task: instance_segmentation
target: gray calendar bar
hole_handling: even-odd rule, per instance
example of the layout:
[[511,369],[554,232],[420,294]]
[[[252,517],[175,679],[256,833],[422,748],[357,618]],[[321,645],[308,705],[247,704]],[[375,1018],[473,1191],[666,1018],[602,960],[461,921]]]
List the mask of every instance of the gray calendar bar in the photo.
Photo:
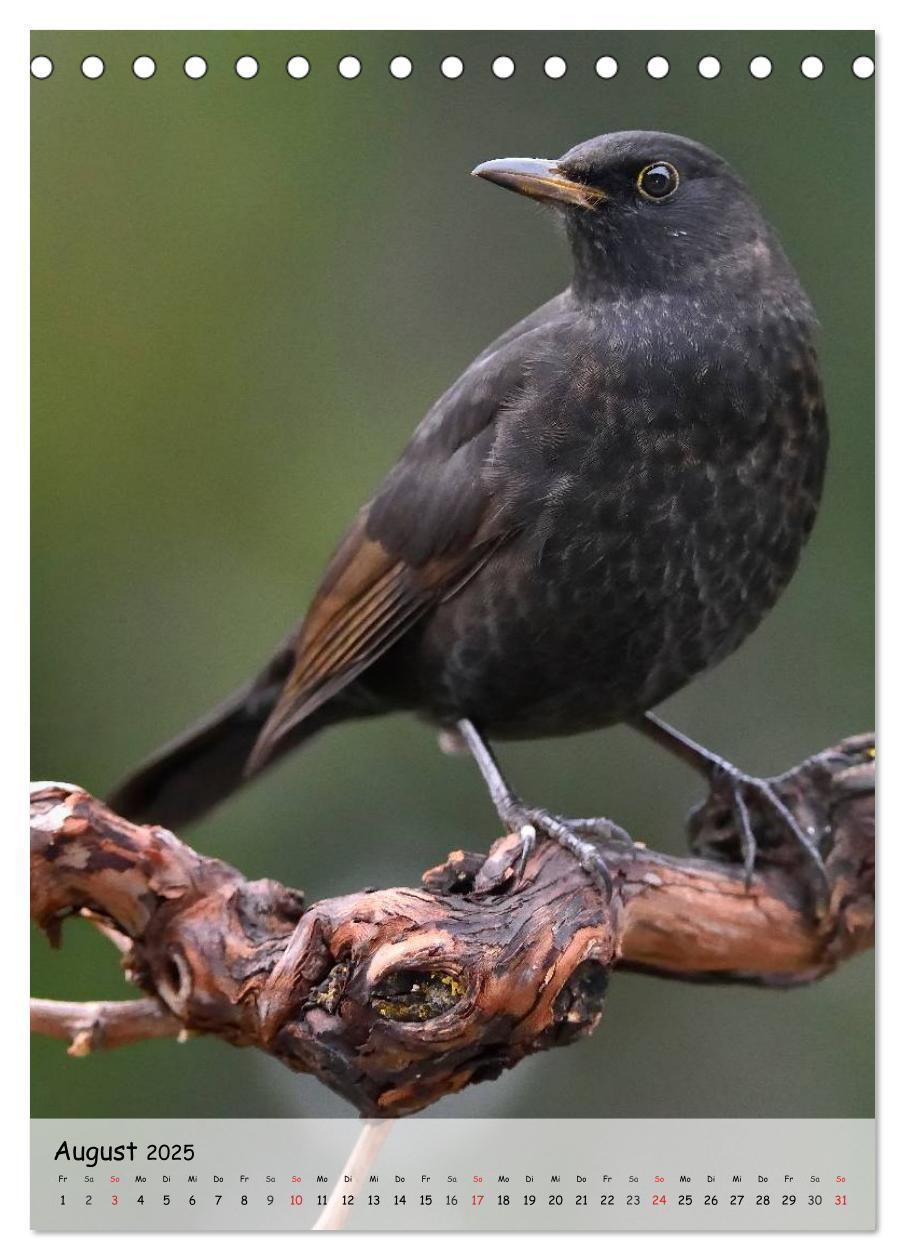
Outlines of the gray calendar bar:
[[875,1228],[875,1123],[871,1120],[404,1120],[387,1129],[378,1155],[359,1174],[342,1172],[363,1126],[350,1120],[63,1120],[31,1122],[32,1228],[44,1231],[113,1231],[310,1230],[329,1202],[349,1230],[870,1230]]

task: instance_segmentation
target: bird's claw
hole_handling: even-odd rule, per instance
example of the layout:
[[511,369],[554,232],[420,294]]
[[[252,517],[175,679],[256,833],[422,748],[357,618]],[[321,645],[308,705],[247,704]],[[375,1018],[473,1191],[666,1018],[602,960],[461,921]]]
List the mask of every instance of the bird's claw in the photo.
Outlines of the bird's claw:
[[516,882],[520,883],[523,881],[528,860],[536,847],[537,835],[535,827],[529,823],[525,823],[519,829],[519,835],[521,843],[521,847],[516,867]]
[[750,891],[753,881],[756,861],[760,847],[752,821],[752,809],[763,817],[766,824],[772,824],[805,858],[812,871],[817,912],[822,913],[826,906],[829,894],[829,881],[826,867],[817,842],[802,826],[777,792],[771,781],[746,774],[728,763],[722,763],[714,769],[710,779],[713,802],[728,806],[741,851],[746,889]]
[[[504,821],[521,838],[521,848],[516,867],[516,877],[519,882],[523,879],[528,860],[536,846],[538,832],[555,842],[572,855],[582,868],[603,890],[608,900],[612,897],[613,885],[610,872],[596,845],[580,838],[570,820],[560,818],[543,810],[516,805],[512,807]],[[605,819],[578,820],[586,834],[595,834],[615,839],[626,838],[623,830]]]

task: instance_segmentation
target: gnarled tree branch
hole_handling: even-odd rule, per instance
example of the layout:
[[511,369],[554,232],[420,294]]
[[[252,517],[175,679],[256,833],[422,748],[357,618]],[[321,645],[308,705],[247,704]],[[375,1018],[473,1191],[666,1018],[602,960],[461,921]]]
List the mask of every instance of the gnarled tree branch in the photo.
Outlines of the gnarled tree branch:
[[502,837],[486,856],[460,850],[424,875],[421,888],[395,888],[323,900],[304,910],[303,894],[270,880],[249,881],[227,864],[200,855],[162,828],[133,825],[72,784],[38,784],[32,792],[32,915],[56,944],[65,917],[84,912],[130,943],[122,959],[127,974],[149,997],[132,1003],[38,1003],[35,1030],[69,1038],[73,1054],[182,1030],[212,1033],[234,1044],[258,1046],[297,1071],[311,1072],[371,1116],[407,1115],[472,1082],[492,1078],[533,1051],[566,1044],[597,1027],[611,969],[629,967],[675,978],[785,986],[815,980],[872,943],[874,915],[874,737],[859,735],[825,751],[772,782],[786,804],[820,842],[829,877],[829,906],[817,916],[809,867],[765,827],[753,885],[746,889],[731,824],[716,800],[705,803],[692,818],[693,845],[704,856],[680,859],[633,845],[602,844],[616,890],[610,903],[579,866],[554,843],[538,846],[520,883],[514,877],[517,837]]

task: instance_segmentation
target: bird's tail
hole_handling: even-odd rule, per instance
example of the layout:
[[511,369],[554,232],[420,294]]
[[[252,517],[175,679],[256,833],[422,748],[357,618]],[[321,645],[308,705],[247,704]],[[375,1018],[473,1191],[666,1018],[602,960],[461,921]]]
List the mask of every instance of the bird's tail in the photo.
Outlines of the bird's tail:
[[[132,821],[153,823],[176,829],[202,816],[254,777],[247,773],[247,763],[258,736],[278,698],[292,664],[292,651],[284,646],[261,673],[193,727],[163,747],[116,786],[106,800],[115,811]],[[325,727],[354,714],[339,700],[324,705],[275,747],[268,766]]]

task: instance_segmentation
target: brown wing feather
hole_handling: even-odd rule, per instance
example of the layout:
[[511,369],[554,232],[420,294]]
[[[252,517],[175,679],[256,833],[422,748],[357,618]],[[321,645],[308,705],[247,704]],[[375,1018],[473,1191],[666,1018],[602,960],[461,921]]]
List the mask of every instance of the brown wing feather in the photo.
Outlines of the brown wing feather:
[[340,546],[313,601],[297,642],[295,662],[279,700],[260,734],[248,762],[248,774],[261,769],[282,737],[367,668],[423,616],[425,612],[469,578],[484,562],[499,540],[477,543],[466,552],[437,558],[417,568],[391,555],[382,544],[366,536],[364,511]]

